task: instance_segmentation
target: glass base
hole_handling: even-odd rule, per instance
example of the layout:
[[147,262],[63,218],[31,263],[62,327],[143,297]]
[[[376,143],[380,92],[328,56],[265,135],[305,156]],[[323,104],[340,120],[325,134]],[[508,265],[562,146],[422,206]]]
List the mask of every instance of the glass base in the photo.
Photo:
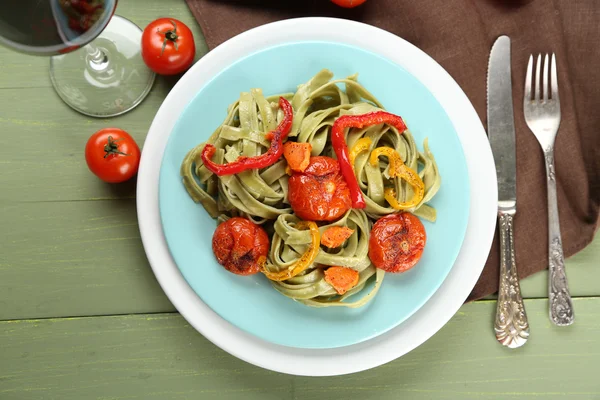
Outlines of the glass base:
[[110,117],[122,114],[134,108],[148,95],[155,78],[155,73],[146,66],[141,56],[141,40],[142,30],[131,21],[115,15],[102,33],[88,45],[73,52],[52,57],[50,61],[50,77],[55,90],[65,103],[80,113],[95,117]]

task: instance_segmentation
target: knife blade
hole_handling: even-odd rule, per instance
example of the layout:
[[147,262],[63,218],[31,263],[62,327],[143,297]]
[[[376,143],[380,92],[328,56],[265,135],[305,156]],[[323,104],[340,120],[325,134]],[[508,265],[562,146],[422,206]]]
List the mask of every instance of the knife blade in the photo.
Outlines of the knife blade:
[[515,134],[511,77],[510,39],[506,36],[501,36],[496,41],[491,49],[488,67],[487,86],[487,105],[488,135],[494,158],[497,175],[498,187],[498,198],[499,208],[516,211],[516,165]]
[[516,158],[511,69],[510,40],[507,36],[500,36],[492,47],[489,58],[487,82],[487,102],[488,134],[496,168],[498,185],[498,208],[500,247],[500,280],[494,328],[497,340],[502,344],[510,348],[521,347],[529,338],[529,326],[521,294],[515,258],[513,226],[513,219],[516,212]]

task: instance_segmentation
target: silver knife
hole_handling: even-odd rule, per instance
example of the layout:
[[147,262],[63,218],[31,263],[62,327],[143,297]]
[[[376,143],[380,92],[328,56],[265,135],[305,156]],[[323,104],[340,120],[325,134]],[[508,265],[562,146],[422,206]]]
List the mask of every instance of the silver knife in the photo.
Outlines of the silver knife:
[[492,47],[489,59],[487,81],[487,116],[489,140],[494,157],[498,184],[498,212],[500,240],[500,280],[494,329],[498,341],[505,346],[512,348],[521,347],[529,338],[529,326],[521,294],[515,260],[513,233],[513,219],[516,213],[516,159],[511,72],[510,39],[506,36],[500,36]]

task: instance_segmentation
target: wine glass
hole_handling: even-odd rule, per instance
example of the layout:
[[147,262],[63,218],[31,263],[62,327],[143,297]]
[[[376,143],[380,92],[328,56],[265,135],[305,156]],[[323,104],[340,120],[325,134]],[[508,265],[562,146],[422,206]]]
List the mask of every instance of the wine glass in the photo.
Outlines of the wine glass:
[[118,0],[0,0],[0,43],[21,52],[36,55],[50,55],[50,77],[54,88],[63,101],[78,112],[95,117],[109,117],[123,114],[138,105],[148,94],[156,76],[145,64],[141,56],[141,42],[142,30],[132,22],[122,17],[114,15]]

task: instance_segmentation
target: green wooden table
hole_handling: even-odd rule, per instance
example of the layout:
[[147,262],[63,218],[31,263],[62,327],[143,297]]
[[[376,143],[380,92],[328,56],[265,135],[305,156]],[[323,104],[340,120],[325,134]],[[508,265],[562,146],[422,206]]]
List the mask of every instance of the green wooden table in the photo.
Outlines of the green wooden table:
[[[90,134],[103,127],[116,126],[128,130],[142,145],[153,117],[175,80],[159,77],[151,93],[139,108],[123,116],[107,120],[89,119],[69,109],[56,95],[48,78],[48,59],[17,54],[2,47],[0,59],[0,400],[27,399],[316,399],[401,399],[557,398],[600,399],[600,382],[597,365],[600,354],[600,270],[597,266],[600,253],[600,238],[566,263],[577,320],[572,327],[560,328],[552,326],[547,316],[546,272],[540,273],[521,282],[531,326],[531,340],[520,350],[508,350],[496,343],[492,330],[495,307],[493,298],[465,305],[440,332],[420,347],[400,359],[370,371],[334,378],[303,378],[274,373],[240,361],[211,344],[185,322],[170,303],[156,281],[145,257],[137,225],[135,201],[135,181],[120,185],[105,185],[88,172],[82,152]],[[201,33],[183,0],[132,0],[120,2],[117,12],[142,26],[159,16],[173,16],[194,27],[199,57],[207,52]]]

